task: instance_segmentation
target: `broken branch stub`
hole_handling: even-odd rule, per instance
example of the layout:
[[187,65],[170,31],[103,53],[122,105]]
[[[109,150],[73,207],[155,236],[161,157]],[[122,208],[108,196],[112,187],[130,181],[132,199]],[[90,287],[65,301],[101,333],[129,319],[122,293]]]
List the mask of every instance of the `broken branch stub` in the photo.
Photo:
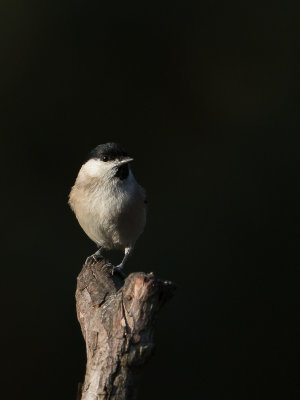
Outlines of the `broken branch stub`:
[[87,359],[85,381],[81,388],[80,400],[135,400],[137,395],[135,379],[140,372],[140,368],[149,358],[153,354],[154,346],[153,336],[154,330],[154,325],[158,312],[165,302],[172,297],[175,287],[173,283],[156,279],[152,273],[148,274],[140,272],[130,274],[125,280],[117,272],[112,275],[112,269],[105,267],[108,261],[102,260],[94,264],[85,264],[77,279],[76,301],[77,305],[77,314],[86,343]]

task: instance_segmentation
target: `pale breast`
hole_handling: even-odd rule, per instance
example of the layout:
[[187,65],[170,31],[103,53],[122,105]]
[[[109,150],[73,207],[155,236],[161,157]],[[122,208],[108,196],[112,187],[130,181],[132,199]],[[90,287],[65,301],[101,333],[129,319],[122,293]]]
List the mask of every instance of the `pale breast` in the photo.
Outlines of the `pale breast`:
[[69,202],[82,228],[85,232],[95,243],[109,249],[114,248],[124,248],[134,244],[138,237],[142,232],[144,228],[146,220],[145,197],[143,189],[134,181],[132,180],[127,182],[123,182],[117,184],[99,188],[90,186],[86,187],[75,185],[72,189]]

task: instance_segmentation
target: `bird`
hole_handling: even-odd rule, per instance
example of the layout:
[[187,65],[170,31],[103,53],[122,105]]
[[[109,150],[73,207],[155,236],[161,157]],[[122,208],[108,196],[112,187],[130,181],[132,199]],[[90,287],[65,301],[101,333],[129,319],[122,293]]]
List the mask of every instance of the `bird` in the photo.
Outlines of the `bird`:
[[98,250],[86,259],[85,264],[97,262],[102,257],[101,253],[103,249],[124,251],[124,256],[120,264],[116,266],[109,264],[114,270],[122,271],[129,256],[132,252],[136,241],[143,231],[146,223],[147,202],[145,189],[137,183],[131,169],[130,164],[133,160],[120,144],[111,142],[99,145],[92,150],[80,169],[74,185],[71,189],[68,202],[82,229],[92,241],[96,243]]

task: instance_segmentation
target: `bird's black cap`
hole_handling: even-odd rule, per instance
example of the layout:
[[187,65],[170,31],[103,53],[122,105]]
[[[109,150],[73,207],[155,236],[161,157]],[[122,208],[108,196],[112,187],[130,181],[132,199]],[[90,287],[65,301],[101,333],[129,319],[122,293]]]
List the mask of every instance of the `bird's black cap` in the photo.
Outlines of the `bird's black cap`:
[[110,143],[103,144],[99,145],[90,152],[88,159],[99,159],[103,161],[109,161],[122,158],[122,157],[126,157],[128,156],[127,152],[123,149],[121,145],[117,143],[110,142]]

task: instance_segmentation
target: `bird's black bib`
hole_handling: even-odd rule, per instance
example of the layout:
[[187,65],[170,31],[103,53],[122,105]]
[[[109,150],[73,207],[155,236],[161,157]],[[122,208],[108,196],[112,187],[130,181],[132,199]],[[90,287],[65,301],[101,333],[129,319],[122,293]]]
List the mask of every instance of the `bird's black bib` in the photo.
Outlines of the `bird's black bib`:
[[121,165],[118,169],[115,175],[117,177],[121,180],[123,180],[127,178],[129,174],[129,169],[128,164],[123,164],[125,165]]

